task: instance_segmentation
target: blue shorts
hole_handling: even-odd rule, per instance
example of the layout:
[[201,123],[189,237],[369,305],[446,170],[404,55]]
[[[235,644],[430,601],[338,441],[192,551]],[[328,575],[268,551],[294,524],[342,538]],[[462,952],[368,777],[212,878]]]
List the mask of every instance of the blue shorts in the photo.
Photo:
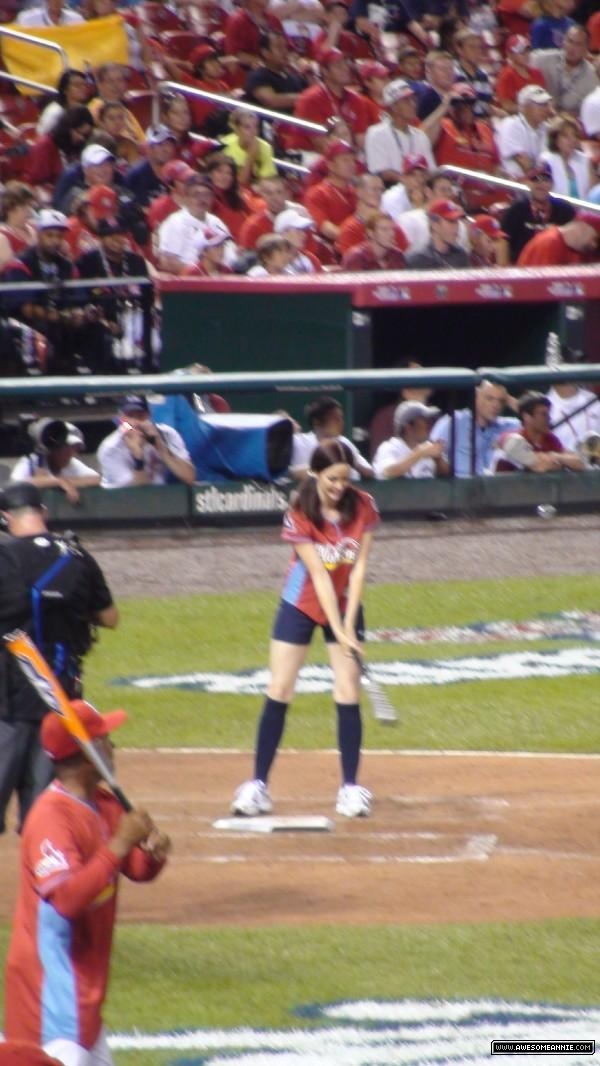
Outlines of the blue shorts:
[[[326,624],[321,626],[307,615],[291,604],[282,600],[275,618],[271,636],[276,640],[292,644],[305,646],[310,644],[315,628],[320,627],[323,632],[326,643],[335,643],[336,639],[330,626]],[[362,605],[358,611],[356,627],[356,634],[359,641],[364,641],[364,615]]]

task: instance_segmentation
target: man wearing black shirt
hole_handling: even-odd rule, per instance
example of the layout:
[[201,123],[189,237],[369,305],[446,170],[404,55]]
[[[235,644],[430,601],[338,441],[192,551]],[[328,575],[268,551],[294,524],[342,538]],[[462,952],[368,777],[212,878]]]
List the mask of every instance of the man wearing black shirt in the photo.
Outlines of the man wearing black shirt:
[[539,232],[551,225],[562,225],[572,220],[575,215],[575,209],[568,203],[550,196],[552,185],[552,172],[547,164],[543,162],[534,166],[527,172],[526,181],[530,191],[528,197],[515,200],[506,210],[501,219],[501,228],[508,235],[511,262],[515,263],[526,244]]
[[288,113],[292,113],[300,93],[308,84],[304,77],[290,68],[288,47],[284,35],[274,32],[261,36],[260,49],[261,65],[249,74],[246,83],[246,93],[248,100],[252,101],[272,110]]

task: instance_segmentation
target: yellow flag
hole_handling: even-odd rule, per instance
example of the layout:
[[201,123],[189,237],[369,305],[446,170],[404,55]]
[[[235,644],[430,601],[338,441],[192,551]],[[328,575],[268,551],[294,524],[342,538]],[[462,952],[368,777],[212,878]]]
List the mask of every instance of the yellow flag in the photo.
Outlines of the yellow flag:
[[[71,68],[83,70],[86,64],[96,67],[107,62],[128,63],[128,43],[124,20],[119,14],[71,25],[52,27],[22,27],[16,23],[10,24],[6,28],[59,45],[66,55],[66,65]],[[9,73],[55,88],[65,65],[59,53],[54,49],[1,35],[0,44],[4,65]],[[31,90],[22,89],[25,93]]]

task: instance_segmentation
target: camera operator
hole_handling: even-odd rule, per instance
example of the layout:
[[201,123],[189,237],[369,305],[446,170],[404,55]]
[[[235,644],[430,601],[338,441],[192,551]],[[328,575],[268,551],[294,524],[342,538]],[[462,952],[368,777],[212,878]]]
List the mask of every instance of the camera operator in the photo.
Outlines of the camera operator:
[[169,425],[152,421],[148,402],[143,396],[125,396],[118,414],[117,429],[102,441],[98,449],[97,455],[101,471],[101,486],[107,488],[115,488],[164,483],[168,481],[180,481],[191,485],[195,479],[195,469],[183,440],[179,433]]

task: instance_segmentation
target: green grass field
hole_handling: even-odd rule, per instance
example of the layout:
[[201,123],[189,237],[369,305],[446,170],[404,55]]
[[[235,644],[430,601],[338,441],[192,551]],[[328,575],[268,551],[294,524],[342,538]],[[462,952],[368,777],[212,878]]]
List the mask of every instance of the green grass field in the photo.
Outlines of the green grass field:
[[[298,1006],[346,999],[419,997],[464,998],[494,997],[588,1005],[600,1002],[600,981],[596,962],[600,948],[600,919],[472,925],[273,928],[266,929],[179,927],[175,900],[172,926],[119,926],[107,1015],[110,1031],[161,1031],[199,1027],[296,1027],[309,1024],[290,1013]],[[123,601],[121,629],[104,635],[88,661],[87,694],[102,709],[123,705],[131,719],[119,734],[120,747],[181,746],[251,748],[260,699],[172,689],[144,692],[114,685],[115,678],[205,670],[234,671],[264,667],[275,597],[271,592]],[[476,682],[387,689],[402,715],[401,727],[393,731],[368,720],[365,747],[599,752],[600,730],[596,705],[597,679],[593,676]],[[566,610],[595,610],[600,599],[600,577],[560,577],[542,579],[370,586],[366,596],[368,628],[461,624],[506,619],[522,620]],[[548,641],[501,646],[432,645],[425,647],[373,644],[367,649],[370,659],[431,659],[570,646],[567,642]],[[332,717],[322,713],[323,697],[297,696],[285,744],[306,749],[332,747]],[[152,1066],[213,1061],[159,1050],[116,1052],[118,1066]],[[319,640],[311,653],[314,662],[325,661]],[[8,930],[0,930],[0,957],[4,955]]]

